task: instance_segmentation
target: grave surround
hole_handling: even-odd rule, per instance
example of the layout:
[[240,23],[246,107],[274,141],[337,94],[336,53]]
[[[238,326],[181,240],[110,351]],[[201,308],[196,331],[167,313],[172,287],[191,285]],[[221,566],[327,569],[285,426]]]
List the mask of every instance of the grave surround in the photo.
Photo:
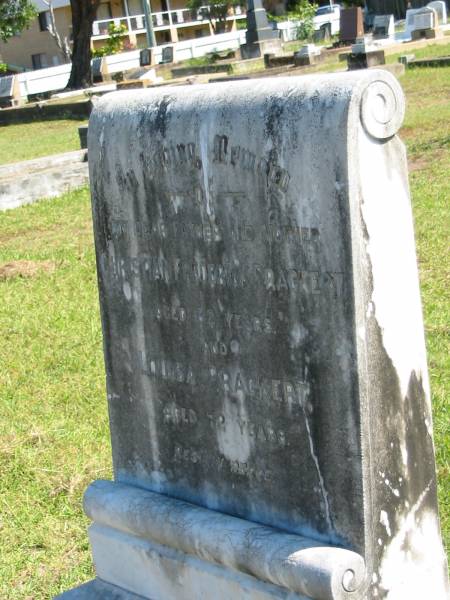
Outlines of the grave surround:
[[[153,600],[246,597],[254,599],[422,599],[431,588],[436,600],[444,600],[449,592],[438,522],[430,405],[405,151],[396,134],[403,120],[404,99],[397,81],[385,71],[232,82],[202,86],[109,94],[97,104],[89,125],[89,158],[115,482],[96,482],[86,491],[85,510],[94,522],[90,533],[98,577],[127,597],[127,591]],[[80,597],[85,589],[64,594],[66,599]],[[102,583],[95,582],[89,587],[93,598]]]

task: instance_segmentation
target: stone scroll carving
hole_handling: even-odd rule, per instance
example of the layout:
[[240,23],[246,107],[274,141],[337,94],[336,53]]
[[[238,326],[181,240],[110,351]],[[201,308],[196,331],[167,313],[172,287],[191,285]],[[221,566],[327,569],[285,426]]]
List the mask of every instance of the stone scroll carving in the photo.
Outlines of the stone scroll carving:
[[404,98],[398,82],[385,71],[371,69],[353,73],[253,80],[107,94],[96,106],[89,123],[89,160],[115,481],[94,484],[86,495],[86,510],[94,520],[90,535],[98,577],[108,584],[152,600],[284,599],[423,600],[432,588],[434,600],[447,599],[448,586],[438,520],[430,402],[405,149],[397,134],[404,116]]

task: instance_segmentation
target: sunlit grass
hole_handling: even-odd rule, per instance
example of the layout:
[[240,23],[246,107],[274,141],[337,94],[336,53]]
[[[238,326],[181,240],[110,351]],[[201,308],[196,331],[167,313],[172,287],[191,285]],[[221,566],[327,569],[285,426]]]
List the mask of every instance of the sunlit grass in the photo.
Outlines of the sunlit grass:
[[39,121],[31,123],[0,126],[0,164],[10,163],[80,149],[80,145],[78,133],[78,127],[86,122],[77,120],[50,120],[46,121]]

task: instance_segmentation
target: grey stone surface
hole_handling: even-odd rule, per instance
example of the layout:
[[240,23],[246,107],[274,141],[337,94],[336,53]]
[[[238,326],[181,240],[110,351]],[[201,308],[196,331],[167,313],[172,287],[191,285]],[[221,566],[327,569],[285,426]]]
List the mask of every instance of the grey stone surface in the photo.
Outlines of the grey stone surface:
[[97,571],[101,577],[106,577],[122,589],[133,590],[145,598],[153,600],[195,600],[200,599],[229,600],[233,598],[242,598],[254,600],[309,600],[306,596],[300,595],[281,587],[262,581],[243,571],[225,567],[197,557],[118,530],[114,528],[95,524],[90,528],[89,535]]
[[261,0],[249,0],[248,3],[246,16],[247,22],[246,43],[241,45],[240,50],[242,59],[249,59],[259,57],[269,53],[281,54],[282,48],[278,30],[272,28],[268,20],[266,12]]
[[[150,542],[150,547],[161,546],[172,549],[182,556],[191,556],[232,570],[252,576],[261,582],[270,584],[284,597],[287,589],[299,595],[327,600],[348,598],[349,594],[363,585],[365,574],[365,564],[361,556],[346,549],[331,547],[317,541],[284,532],[137,488],[107,481],[97,481],[88,488],[84,501],[85,513],[96,523],[91,529],[91,541],[98,575],[104,579],[125,587],[116,568],[111,569],[111,549],[120,537],[119,532],[133,535]],[[107,535],[108,543],[104,543],[105,534],[101,533],[100,549],[97,540],[97,530],[103,531],[106,526],[114,530]],[[133,586],[132,590],[145,595],[145,584],[140,587]],[[226,599],[227,586],[222,584],[223,594]],[[164,594],[160,591],[155,597],[164,598]],[[101,551],[107,546],[110,550],[106,553]],[[148,585],[155,585],[153,577]]]
[[263,6],[262,0],[249,0],[248,3],[246,16],[247,20],[246,43],[249,44],[277,38],[279,37],[279,32],[270,26],[265,9]]
[[395,38],[395,32],[394,15],[389,14],[387,15],[375,15],[373,23],[373,37],[376,39],[391,38]]
[[[397,81],[383,70],[355,73],[231,82],[225,93],[222,84],[157,90],[106,95],[98,104],[89,125],[89,153],[114,465],[116,481],[225,513],[362,555],[366,568],[365,583],[351,595],[353,599],[423,600],[432,588],[435,600],[447,599],[448,586],[438,520],[431,420],[421,312],[404,146],[396,136],[404,115],[404,99]],[[120,529],[121,506],[114,507],[106,525],[112,530],[98,547],[96,562],[108,560],[107,550],[116,535],[115,553],[127,560],[127,544]],[[144,580],[146,571],[130,540],[131,573]],[[207,526],[198,526],[199,541],[189,553],[205,551]],[[166,567],[166,579],[181,576],[182,567]],[[160,543],[175,552],[176,541],[167,538]],[[175,598],[196,598],[192,586],[188,593]],[[319,600],[325,597],[312,591],[305,595]],[[296,592],[289,581],[284,593]],[[134,524],[142,514],[137,503]]]
[[45,198],[56,197],[66,192],[89,184],[89,176],[86,149],[9,164],[0,166],[0,211],[15,208]]
[[87,149],[87,141],[88,125],[83,125],[79,127],[78,126],[78,131],[81,149]]
[[446,25],[447,21],[447,8],[446,3],[442,0],[435,0],[428,3],[427,7],[435,10],[438,17],[438,21],[439,25]]
[[99,579],[95,579],[71,590],[65,592],[55,597],[55,600],[131,600],[143,600],[143,597],[135,594],[131,592],[105,582]]

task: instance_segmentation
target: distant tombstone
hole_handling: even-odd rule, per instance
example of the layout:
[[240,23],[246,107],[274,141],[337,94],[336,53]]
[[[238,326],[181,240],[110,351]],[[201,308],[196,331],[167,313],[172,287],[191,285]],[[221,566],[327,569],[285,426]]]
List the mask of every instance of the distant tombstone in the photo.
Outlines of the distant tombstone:
[[447,22],[447,10],[446,3],[441,0],[436,0],[427,4],[427,7],[435,10],[438,16],[438,21],[439,25],[445,25]]
[[103,58],[101,57],[96,57],[92,59],[92,73],[93,83],[98,83],[103,81],[103,75],[102,68]]
[[392,15],[376,15],[373,22],[373,37],[376,39],[390,38],[394,38],[395,34],[394,16]]
[[406,38],[410,38],[411,40],[418,39],[421,37],[435,37],[435,33],[437,26],[437,14],[432,8],[426,7],[415,9],[409,9],[406,11],[405,26],[405,34]]
[[174,62],[174,46],[166,46],[162,48],[162,63],[165,64]]
[[302,46],[298,51],[294,53],[294,62],[295,66],[303,66],[312,65],[322,60],[323,56],[321,52],[321,48],[313,44],[307,44]]
[[140,57],[140,65],[141,67],[146,66],[150,66],[154,64],[154,52],[152,48],[145,48],[140,51],[139,59]]
[[413,8],[406,10],[405,23],[405,34],[406,38],[411,38],[413,29],[414,29],[414,15],[421,9],[411,9]]
[[352,52],[347,55],[347,62],[349,70],[374,67],[385,64],[385,55],[384,50],[377,47],[372,44],[370,39],[363,37],[357,39],[355,44],[353,44],[351,48]]
[[433,28],[435,25],[435,17],[433,9],[425,7],[426,8],[418,10],[414,17],[414,29],[420,29],[424,30]]
[[0,77],[0,107],[8,107],[17,106],[20,102],[20,86],[17,75],[7,75]]
[[349,7],[351,8],[341,9],[340,14],[340,31],[339,38],[341,42],[352,43],[358,38],[363,36],[364,34],[363,15],[361,7]]
[[85,493],[85,511],[94,522],[89,531],[98,579],[65,598],[145,598],[155,600],[378,600],[424,600],[447,600],[448,586],[438,520],[430,402],[405,150],[396,135],[404,116],[404,99],[396,79],[382,70],[355,73],[242,81],[206,85],[106,95],[97,104],[89,123],[89,159],[115,480],[94,482]]

